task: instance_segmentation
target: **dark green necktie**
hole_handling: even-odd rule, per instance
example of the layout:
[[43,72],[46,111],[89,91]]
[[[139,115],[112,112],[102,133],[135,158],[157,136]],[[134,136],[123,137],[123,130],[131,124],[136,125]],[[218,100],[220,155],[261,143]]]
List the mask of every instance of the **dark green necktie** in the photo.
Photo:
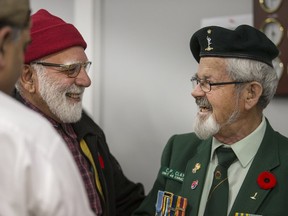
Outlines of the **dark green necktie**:
[[213,182],[211,187],[206,205],[204,216],[227,216],[228,201],[229,191],[229,186],[228,182],[227,171],[230,165],[234,162],[236,158],[235,154],[231,148],[227,148],[219,147],[220,148],[216,149],[216,153],[218,158],[218,165],[215,169],[213,178]]

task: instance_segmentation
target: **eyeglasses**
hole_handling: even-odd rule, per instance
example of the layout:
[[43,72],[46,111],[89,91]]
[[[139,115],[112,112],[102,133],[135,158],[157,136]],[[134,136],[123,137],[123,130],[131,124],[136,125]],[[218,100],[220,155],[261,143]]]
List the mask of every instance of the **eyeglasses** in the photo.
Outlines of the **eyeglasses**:
[[88,61],[84,63],[75,63],[67,65],[65,64],[60,64],[44,62],[33,62],[30,64],[44,65],[42,66],[53,67],[59,68],[59,71],[67,74],[68,77],[73,78],[77,77],[80,72],[82,67],[83,67],[87,74],[92,63],[91,61]]
[[210,92],[211,90],[211,86],[230,85],[231,84],[241,84],[251,82],[249,81],[239,81],[225,82],[221,82],[213,83],[208,80],[202,79],[200,79],[196,77],[192,77],[190,80],[192,83],[193,84],[193,88],[194,88],[199,84],[200,84],[200,88],[206,93]]

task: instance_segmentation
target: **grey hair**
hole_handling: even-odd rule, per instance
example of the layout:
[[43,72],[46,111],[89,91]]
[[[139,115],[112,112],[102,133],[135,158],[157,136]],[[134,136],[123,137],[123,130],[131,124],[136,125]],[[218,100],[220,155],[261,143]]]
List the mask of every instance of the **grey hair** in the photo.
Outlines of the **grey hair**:
[[[32,64],[34,63],[30,64],[31,68],[34,69],[37,74],[37,75],[42,74],[46,71],[44,66],[43,66],[39,64]],[[39,61],[41,61],[40,59]]]
[[[226,58],[226,69],[229,75],[233,80],[242,81],[254,81],[259,82],[262,86],[263,90],[262,94],[259,99],[257,106],[262,109],[265,109],[272,99],[275,93],[278,84],[278,80],[276,72],[273,67],[261,62],[253,60],[245,59],[230,58]],[[238,85],[238,90],[241,91],[243,85]]]
[[[38,74],[36,75],[39,76],[43,74],[45,70],[44,66],[35,64],[30,64],[31,69],[36,70],[34,71]],[[23,87],[20,83],[20,79],[18,79],[15,85],[15,87],[18,91],[20,94],[21,96],[23,92]]]

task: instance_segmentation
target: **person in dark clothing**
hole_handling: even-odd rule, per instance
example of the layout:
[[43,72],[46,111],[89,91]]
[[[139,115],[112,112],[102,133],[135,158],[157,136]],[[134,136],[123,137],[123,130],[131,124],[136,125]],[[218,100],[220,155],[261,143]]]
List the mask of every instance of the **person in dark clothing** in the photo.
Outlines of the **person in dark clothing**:
[[102,130],[82,108],[82,98],[85,88],[90,87],[91,81],[87,73],[91,64],[85,53],[86,43],[79,31],[71,24],[67,23],[58,17],[53,15],[44,9],[41,9],[31,16],[33,24],[31,31],[32,42],[27,48],[25,56],[25,62],[20,79],[18,80],[14,94],[14,97],[30,108],[47,118],[61,136],[62,136],[70,150],[81,174],[92,209],[96,215],[112,216],[117,215],[129,216],[137,208],[145,197],[143,185],[139,183],[135,183],[129,180],[124,174],[119,164],[110,151],[106,141],[105,136]]

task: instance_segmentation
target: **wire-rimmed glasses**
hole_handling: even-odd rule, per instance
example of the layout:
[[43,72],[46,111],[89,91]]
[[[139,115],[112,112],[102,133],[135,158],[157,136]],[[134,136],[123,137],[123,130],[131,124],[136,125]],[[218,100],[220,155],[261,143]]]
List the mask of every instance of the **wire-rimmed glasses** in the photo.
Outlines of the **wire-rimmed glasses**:
[[198,84],[200,84],[200,88],[206,93],[210,92],[211,90],[211,86],[217,86],[233,84],[241,84],[251,82],[249,81],[239,81],[223,82],[219,82],[215,83],[208,81],[210,80],[202,79],[197,78],[199,77],[194,76],[189,80],[192,82],[193,86],[194,89]]

